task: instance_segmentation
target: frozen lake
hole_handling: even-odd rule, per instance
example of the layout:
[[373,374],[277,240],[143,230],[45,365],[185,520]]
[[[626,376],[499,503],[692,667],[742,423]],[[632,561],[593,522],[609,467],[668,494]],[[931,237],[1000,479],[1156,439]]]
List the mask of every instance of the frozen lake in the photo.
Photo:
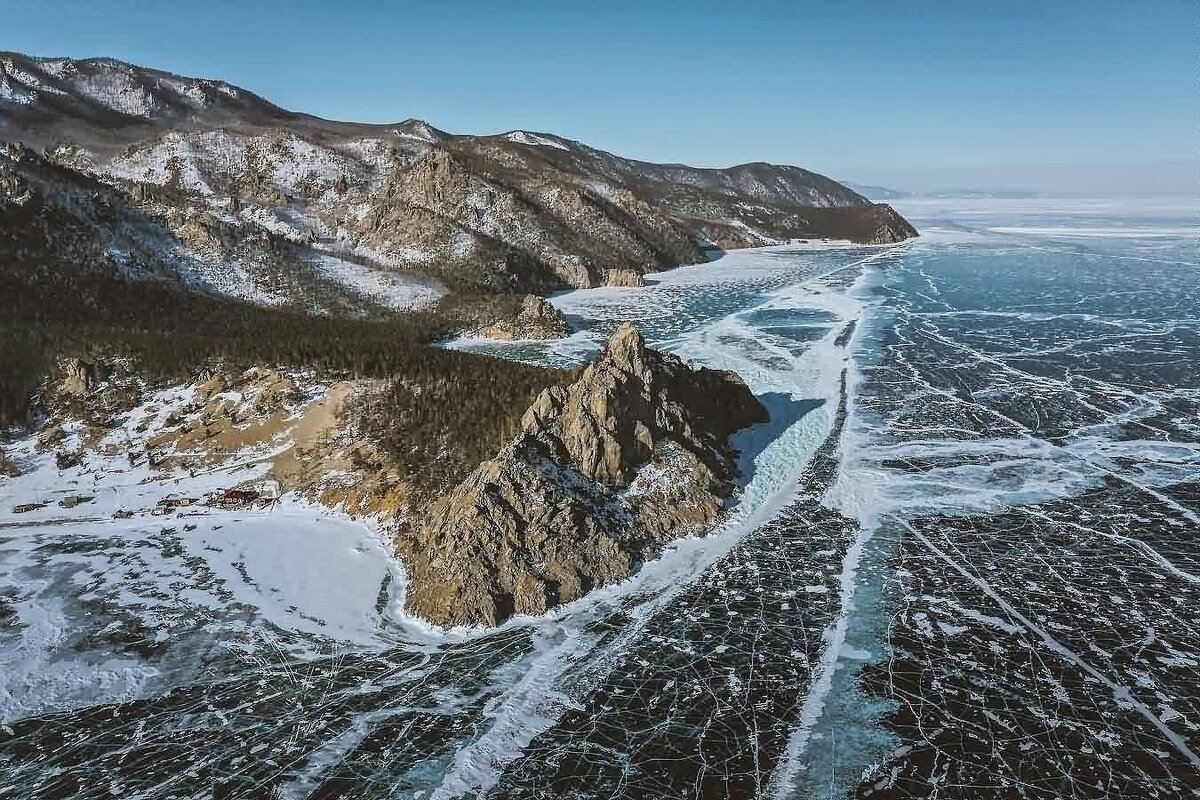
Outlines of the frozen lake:
[[[543,363],[579,364],[624,320],[637,321],[650,342],[694,362],[738,371],[773,413],[771,422],[739,434],[745,486],[727,524],[708,538],[684,541],[625,583],[594,593],[546,618],[514,620],[496,632],[432,632],[398,612],[403,579],[373,529],[295,502],[264,515],[223,512],[177,520],[28,520],[8,514],[15,497],[54,468],[47,463],[0,489],[0,797],[575,798],[928,796],[963,797],[1183,796],[1200,783],[1200,376],[1200,283],[1192,206],[1154,202],[942,201],[896,204],[924,236],[896,247],[792,246],[731,253],[715,262],[648,276],[646,289],[591,289],[554,298],[580,332],[556,343],[461,342],[456,345]],[[139,490],[141,475],[99,477],[84,471],[69,477],[114,508]]]

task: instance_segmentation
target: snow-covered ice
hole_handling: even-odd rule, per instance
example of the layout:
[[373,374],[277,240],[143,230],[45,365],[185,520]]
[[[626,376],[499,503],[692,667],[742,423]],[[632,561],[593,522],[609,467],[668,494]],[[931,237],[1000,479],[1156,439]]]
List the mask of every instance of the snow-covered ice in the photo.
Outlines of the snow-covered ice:
[[[0,610],[10,672],[7,718],[15,739],[0,739],[0,757],[71,733],[79,742],[18,765],[12,780],[43,789],[52,775],[103,776],[147,797],[197,793],[226,774],[289,798],[350,791],[357,797],[533,797],[547,790],[578,796],[918,796],[931,785],[1001,798],[1022,784],[1031,796],[1100,797],[1119,784],[1127,796],[1182,795],[1197,782],[1200,645],[1192,618],[1200,593],[1194,544],[1200,498],[1199,274],[1186,209],[1168,204],[944,201],[896,203],[928,235],[900,246],[786,245],[729,253],[713,262],[647,276],[646,288],[581,290],[552,298],[579,332],[552,342],[461,341],[454,346],[567,367],[589,358],[623,319],[637,319],[650,343],[705,366],[737,370],[772,412],[771,421],[738,434],[744,477],[727,523],[708,537],[681,541],[623,583],[602,588],[544,618],[515,618],[496,630],[434,631],[400,612],[404,578],[372,528],[291,500],[266,513],[214,512],[193,518],[111,520],[111,509],[166,490],[132,474],[69,513],[56,506],[0,519]],[[3,500],[76,491],[48,463],[0,489]],[[137,743],[118,736],[131,719],[141,726]],[[185,719],[192,747],[173,744]]]

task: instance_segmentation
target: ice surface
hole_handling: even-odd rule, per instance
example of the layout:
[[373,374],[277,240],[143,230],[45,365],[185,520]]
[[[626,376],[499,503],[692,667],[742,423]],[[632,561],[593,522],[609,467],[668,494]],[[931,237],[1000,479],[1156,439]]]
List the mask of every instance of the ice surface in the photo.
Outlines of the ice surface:
[[[645,289],[590,289],[552,298],[579,331],[554,342],[460,342],[457,346],[558,366],[582,363],[623,319],[637,320],[651,342],[696,363],[739,371],[772,412],[772,421],[737,435],[745,475],[727,524],[707,538],[684,540],[623,583],[598,590],[542,619],[514,619],[496,631],[435,631],[399,613],[404,579],[369,528],[294,502],[267,514],[111,521],[109,508],[164,490],[130,475],[69,514],[56,506],[0,521],[0,631],[9,668],[4,774],[30,796],[98,782],[146,797],[275,791],[282,797],[899,797],[1072,797],[1186,796],[1200,781],[1200,645],[1193,612],[1200,603],[1200,524],[1200,274],[1188,230],[1194,210],[1169,203],[945,201],[897,204],[927,235],[901,247],[785,246],[729,253],[717,261],[648,276]],[[36,470],[3,486],[3,501],[73,490],[91,477]]]

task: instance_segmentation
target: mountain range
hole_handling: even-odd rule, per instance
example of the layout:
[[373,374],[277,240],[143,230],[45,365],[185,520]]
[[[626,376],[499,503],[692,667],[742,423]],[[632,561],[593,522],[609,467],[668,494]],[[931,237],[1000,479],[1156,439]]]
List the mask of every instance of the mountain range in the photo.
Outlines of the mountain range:
[[362,314],[429,304],[445,294],[536,293],[638,281],[643,273],[705,260],[719,250],[822,237],[885,244],[917,234],[889,205],[875,204],[838,182],[798,167],[755,163],[716,170],[630,160],[554,134],[517,131],[484,136],[450,134],[418,119],[387,125],[331,121],[284,109],[247,90],[216,80],[189,78],[108,59],[73,60],[0,52],[0,175],[0,244],[12,257],[112,271],[123,277],[168,279],[202,291],[302,310]]

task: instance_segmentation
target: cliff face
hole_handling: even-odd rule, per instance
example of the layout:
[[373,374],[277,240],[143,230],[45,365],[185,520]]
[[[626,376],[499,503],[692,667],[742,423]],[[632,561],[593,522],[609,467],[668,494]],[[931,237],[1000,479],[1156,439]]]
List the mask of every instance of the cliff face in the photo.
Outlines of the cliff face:
[[617,331],[602,356],[571,386],[545,390],[525,413],[520,435],[429,508],[421,522],[399,533],[396,546],[408,567],[407,609],[439,625],[495,625],[514,614],[537,614],[575,599],[594,587],[625,579],[644,560],[656,556],[666,542],[712,524],[720,517],[737,469],[727,436],[741,428],[767,419],[766,411],[735,374],[690,368],[674,356],[647,349],[637,328],[628,322]]
[[[405,308],[430,302],[443,293],[545,292],[610,284],[635,286],[643,273],[704,260],[704,237],[727,247],[753,246],[802,237],[848,238],[864,242],[894,241],[916,233],[898,218],[883,226],[872,221],[889,211],[826,177],[792,166],[759,163],[711,170],[634,161],[554,135],[517,131],[491,136],[457,136],[414,119],[390,126],[336,122],[287,111],[243,89],[108,60],[42,59],[0,52],[0,139],[23,143],[39,154],[0,163],[0,182],[28,181],[44,203],[23,209],[36,225],[61,223],[46,216],[61,211],[85,238],[106,244],[90,257],[126,274],[181,278],[190,285],[267,304],[355,314],[378,307]],[[82,188],[89,194],[87,205],[58,201]],[[105,207],[93,213],[96,197]]]

